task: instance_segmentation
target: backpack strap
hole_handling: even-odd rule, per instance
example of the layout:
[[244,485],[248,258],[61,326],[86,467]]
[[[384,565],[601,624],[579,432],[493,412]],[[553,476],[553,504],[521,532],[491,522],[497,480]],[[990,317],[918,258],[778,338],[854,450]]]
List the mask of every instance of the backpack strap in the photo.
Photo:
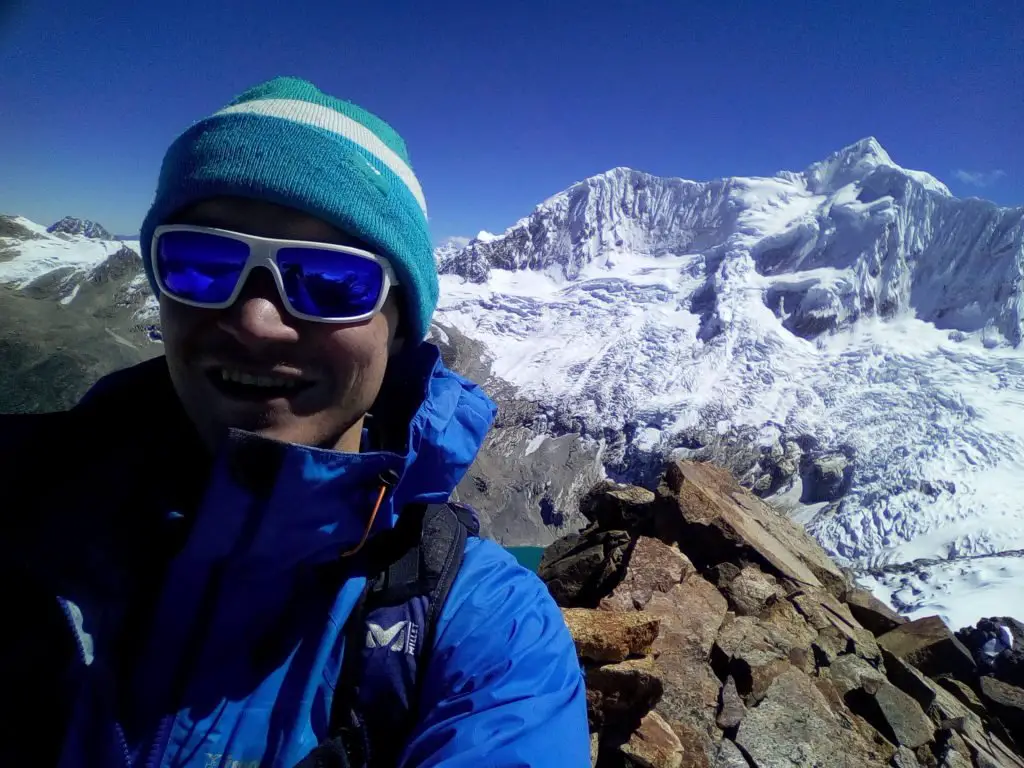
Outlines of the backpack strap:
[[466,505],[451,503],[411,506],[404,509],[394,530],[376,536],[366,545],[370,572],[375,572],[346,624],[345,652],[331,708],[328,737],[296,768],[373,768],[397,765],[417,719],[422,682],[434,643],[438,618],[461,566],[467,538],[480,534],[476,513]]

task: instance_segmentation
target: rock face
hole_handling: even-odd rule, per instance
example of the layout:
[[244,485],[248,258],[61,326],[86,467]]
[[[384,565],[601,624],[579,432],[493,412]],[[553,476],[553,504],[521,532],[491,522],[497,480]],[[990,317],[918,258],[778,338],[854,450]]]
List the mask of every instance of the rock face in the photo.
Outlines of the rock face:
[[113,240],[113,235],[102,226],[92,221],[68,216],[48,227],[46,232],[53,233],[62,233],[72,235],[80,235],[91,239]]
[[978,677],[970,653],[937,618],[910,622],[851,583],[810,538],[713,467],[678,463],[669,466],[656,493],[604,482],[583,496],[582,513],[592,525],[549,546],[541,573],[558,601],[577,607],[583,601],[597,609],[572,607],[563,610],[586,673],[594,765],[658,768],[932,767],[1024,766],[1018,752],[1024,691],[994,677]]
[[878,638],[879,645],[933,677],[945,670],[967,683],[976,678],[976,666],[970,653],[938,616],[931,616],[903,624]]

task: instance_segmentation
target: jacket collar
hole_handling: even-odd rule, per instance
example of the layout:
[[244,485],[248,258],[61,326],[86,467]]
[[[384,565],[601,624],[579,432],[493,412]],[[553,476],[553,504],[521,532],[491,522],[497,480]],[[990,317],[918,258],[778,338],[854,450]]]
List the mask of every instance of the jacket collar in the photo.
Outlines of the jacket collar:
[[392,359],[382,390],[368,421],[382,449],[352,454],[279,442],[236,430],[229,435],[210,464],[190,428],[182,430],[187,421],[171,385],[163,358],[114,374],[92,394],[116,407],[128,389],[148,401],[160,416],[147,431],[152,439],[162,456],[149,475],[168,502],[176,506],[188,497],[174,493],[200,477],[201,499],[196,506],[186,551],[204,559],[244,552],[267,565],[328,557],[360,540],[385,474],[396,478],[374,522],[372,534],[393,526],[401,509],[413,503],[438,503],[446,501],[473,461],[493,421],[496,407],[478,386],[445,368],[436,346],[424,343]]

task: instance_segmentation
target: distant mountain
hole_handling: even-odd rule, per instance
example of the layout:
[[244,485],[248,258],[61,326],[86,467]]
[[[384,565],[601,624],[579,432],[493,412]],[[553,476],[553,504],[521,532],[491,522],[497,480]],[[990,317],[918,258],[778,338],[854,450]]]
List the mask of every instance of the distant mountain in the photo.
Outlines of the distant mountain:
[[0,216],[0,412],[26,412],[64,408],[75,402],[99,376],[160,353],[161,347],[151,341],[157,306],[149,293],[136,243],[96,238],[97,229],[85,225],[78,235],[70,232],[76,225],[52,232],[22,217]]
[[106,240],[116,239],[105,228],[93,221],[71,217],[64,217],[47,229],[47,233],[56,234],[61,233],[69,235],[78,235],[93,239]]
[[1024,507],[1024,302],[1024,208],[1002,209],[986,201],[955,199],[937,178],[897,166],[877,141],[869,137],[799,172],[705,182],[657,177],[623,167],[589,178],[550,198],[497,238],[477,239],[444,259],[439,320],[479,342],[492,372],[536,408],[529,426],[541,446],[545,436],[579,435],[596,449],[612,476],[647,485],[666,456],[711,459],[730,467],[745,484],[802,520],[833,555],[876,579],[876,588],[909,612],[941,612],[959,627],[1009,604],[1024,605]]

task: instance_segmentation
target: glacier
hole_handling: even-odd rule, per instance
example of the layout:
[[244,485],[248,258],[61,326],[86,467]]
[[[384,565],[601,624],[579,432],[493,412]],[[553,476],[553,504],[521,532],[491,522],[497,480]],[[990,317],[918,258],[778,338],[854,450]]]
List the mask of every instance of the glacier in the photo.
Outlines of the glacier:
[[[539,434],[573,431],[601,445],[607,471],[620,479],[637,480],[667,456],[712,457],[729,465],[750,486],[806,525],[829,552],[911,616],[939,612],[953,627],[975,622],[985,605],[1024,606],[1024,508],[1024,365],[1021,275],[1024,264],[1024,208],[1005,209],[979,199],[958,200],[934,176],[898,167],[875,139],[867,138],[800,172],[702,182],[663,178],[621,167],[583,181],[545,201],[498,237],[476,238],[459,251],[441,253],[442,301],[437,320],[485,344],[492,371],[542,407],[534,426]],[[848,468],[839,496],[815,487],[815,469],[831,461]],[[1003,576],[978,580],[997,563]]]

